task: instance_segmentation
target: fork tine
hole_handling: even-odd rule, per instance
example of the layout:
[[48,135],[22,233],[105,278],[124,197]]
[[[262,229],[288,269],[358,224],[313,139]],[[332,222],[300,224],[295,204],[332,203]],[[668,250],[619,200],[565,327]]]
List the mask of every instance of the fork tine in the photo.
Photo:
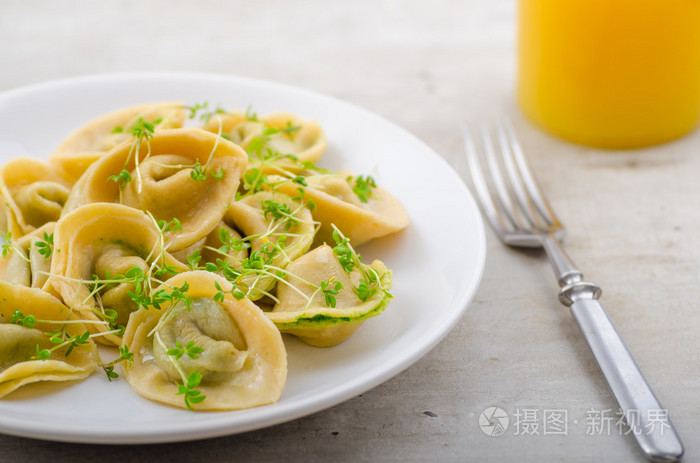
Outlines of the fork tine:
[[541,228],[545,228],[550,225],[545,217],[541,218],[538,213],[534,204],[532,196],[526,191],[523,178],[515,162],[512,150],[503,126],[503,124],[497,124],[496,132],[497,131],[502,161],[514,195],[517,200],[521,210],[526,216],[532,226]]
[[501,167],[498,162],[498,157],[495,150],[487,128],[481,124],[480,129],[482,144],[484,149],[487,163],[496,195],[502,207],[501,210],[515,227],[523,227],[522,221],[517,214],[517,210],[514,206],[509,190],[504,180]]
[[524,183],[536,207],[544,219],[554,226],[561,226],[561,223],[546,199],[535,178],[532,173],[524,156],[523,151],[515,133],[515,131],[509,118],[504,118],[502,124],[505,129],[514,159],[517,165]]
[[470,175],[473,187],[479,199],[479,203],[484,214],[499,237],[499,238],[504,239],[509,227],[505,224],[502,216],[498,211],[485,180],[484,173],[479,162],[478,155],[472,136],[466,126],[462,126],[463,138]]

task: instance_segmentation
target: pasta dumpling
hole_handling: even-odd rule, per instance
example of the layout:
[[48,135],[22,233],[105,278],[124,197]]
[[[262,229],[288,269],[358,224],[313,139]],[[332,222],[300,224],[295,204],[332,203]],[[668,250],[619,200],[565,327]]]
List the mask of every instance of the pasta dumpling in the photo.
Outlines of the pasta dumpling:
[[279,331],[250,300],[232,298],[230,284],[222,277],[206,271],[193,271],[179,274],[162,287],[167,290],[187,283],[190,300],[181,299],[158,310],[142,308],[132,315],[126,330],[123,343],[134,355],[133,361],[124,365],[124,375],[136,392],[149,399],[178,407],[199,410],[229,410],[253,407],[275,402],[279,399],[286,380],[287,372],[286,352]]
[[[85,336],[86,330],[85,325],[78,323],[64,323],[71,318],[71,312],[58,299],[39,289],[22,286],[0,280],[0,398],[26,384],[42,381],[64,381],[82,379],[88,376],[96,369],[98,362],[97,350],[92,340]],[[84,341],[72,346],[70,342],[54,343],[46,333],[61,331],[58,339],[65,339],[82,336]],[[39,358],[39,352],[45,350],[50,354],[43,359]],[[32,317],[32,323],[27,322]]]
[[[392,283],[392,274],[381,261],[376,260],[366,267],[364,264],[354,265],[350,272],[345,269],[331,247],[324,244],[295,260],[287,268],[286,284],[278,284],[277,297],[279,301],[267,315],[282,332],[293,334],[308,344],[325,347],[339,344],[353,334],[366,319],[377,315],[383,311],[391,297],[388,293]],[[362,292],[360,298],[358,287]]]
[[120,202],[126,205],[149,212],[158,220],[169,222],[174,218],[180,221],[181,229],[166,235],[169,250],[174,252],[192,245],[206,236],[221,220],[228,206],[232,202],[242,174],[245,170],[247,162],[246,155],[238,146],[209,132],[193,128],[184,128],[158,132],[148,139],[123,143],[94,163],[75,186],[68,200],[64,214],[81,205],[97,202]]
[[98,340],[106,344],[120,345],[119,325],[126,325],[130,316],[139,306],[129,293],[144,297],[144,304],[151,301],[147,299],[149,290],[178,272],[185,271],[186,267],[169,254],[165,249],[162,235],[153,220],[141,211],[123,205],[108,203],[92,203],[79,208],[64,217],[57,223],[54,237],[55,249],[51,267],[50,284],[68,306],[72,307],[83,319],[98,322],[90,325],[91,332],[102,333]]
[[[214,133],[221,133],[226,135],[235,143],[243,148],[249,155],[251,166],[256,166],[267,160],[275,161],[280,167],[294,168],[296,163],[286,162],[284,156],[291,155],[300,162],[308,161],[313,162],[321,158],[327,146],[327,142],[321,126],[313,121],[305,121],[293,114],[284,112],[273,113],[259,118],[255,115],[251,115],[240,112],[233,112],[222,114],[218,114],[211,118],[204,128]],[[265,170],[275,172],[274,164],[265,163]]]
[[186,110],[183,102],[160,102],[143,105],[139,105],[121,109],[94,119],[70,134],[49,157],[49,162],[57,166],[67,173],[75,182],[87,169],[96,160],[114,147],[132,137],[131,131],[140,120],[152,123],[155,130],[178,128],[182,127],[186,118]]
[[51,264],[52,254],[51,248],[55,226],[55,222],[51,222],[11,243],[10,249],[0,261],[0,280],[28,287],[39,288],[50,292],[50,288],[47,284]]
[[397,232],[408,225],[409,217],[402,205],[387,191],[378,185],[369,177],[357,177],[346,171],[339,171],[334,173],[324,174],[316,174],[305,177],[306,187],[282,178],[269,177],[269,181],[280,191],[292,194],[300,188],[304,188],[305,196],[314,202],[315,208],[312,212],[313,218],[321,223],[316,239],[317,243],[332,242],[333,225],[342,231],[354,245],[358,246],[373,239]]
[[73,184],[46,162],[31,158],[16,158],[7,162],[0,170],[0,192],[4,198],[0,206],[0,232],[4,234],[11,233],[14,240],[49,222],[57,221],[61,214]]

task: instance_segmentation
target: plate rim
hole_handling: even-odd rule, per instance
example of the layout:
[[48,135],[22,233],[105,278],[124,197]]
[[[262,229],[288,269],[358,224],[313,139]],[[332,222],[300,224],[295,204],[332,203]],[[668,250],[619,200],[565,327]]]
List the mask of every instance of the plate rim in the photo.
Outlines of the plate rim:
[[469,278],[464,278],[458,288],[460,292],[454,304],[456,308],[429,332],[429,336],[421,337],[415,348],[397,362],[368,378],[356,379],[340,393],[331,394],[324,400],[308,397],[286,406],[282,413],[273,405],[255,408],[254,418],[232,430],[225,427],[224,415],[216,416],[205,423],[198,423],[195,432],[187,428],[161,433],[156,431],[145,436],[135,432],[127,432],[118,436],[107,436],[86,428],[87,435],[74,431],[39,426],[37,430],[37,423],[27,419],[18,422],[16,418],[7,420],[0,416],[0,432],[11,435],[55,441],[81,443],[124,444],[142,444],[180,442],[232,435],[269,427],[310,415],[349,400],[387,381],[414,364],[437,346],[452,330],[463,316],[476,293],[483,277],[486,259],[486,237],[483,218],[471,192],[452,166],[431,147],[412,133],[392,121],[362,107],[331,95],[284,83],[244,76],[219,73],[168,71],[141,71],[91,74],[45,81],[0,91],[0,104],[7,99],[20,98],[25,95],[63,86],[123,80],[143,79],[162,80],[217,80],[224,84],[267,86],[286,92],[292,92],[322,99],[347,108],[392,126],[432,156],[431,162],[439,162],[452,177],[452,183],[457,184],[470,203],[463,206],[473,211],[473,226],[477,240],[473,264],[474,274]]

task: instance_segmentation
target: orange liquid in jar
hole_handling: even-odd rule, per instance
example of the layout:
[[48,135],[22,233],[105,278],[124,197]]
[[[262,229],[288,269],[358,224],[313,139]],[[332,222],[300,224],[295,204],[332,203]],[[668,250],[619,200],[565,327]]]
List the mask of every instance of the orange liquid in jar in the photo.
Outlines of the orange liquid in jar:
[[661,143],[681,136],[694,128],[700,117],[700,0],[519,0],[518,61],[517,97],[520,106],[528,118],[547,131],[574,142],[605,148],[633,148]]

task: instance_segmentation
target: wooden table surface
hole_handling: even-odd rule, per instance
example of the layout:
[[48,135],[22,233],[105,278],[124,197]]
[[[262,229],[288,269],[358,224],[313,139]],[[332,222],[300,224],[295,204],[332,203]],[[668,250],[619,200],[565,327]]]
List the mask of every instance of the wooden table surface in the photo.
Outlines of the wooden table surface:
[[[415,134],[447,160],[462,177],[466,174],[459,129],[461,122],[508,114],[513,120],[530,159],[569,232],[565,244],[588,277],[604,287],[603,302],[663,405],[667,408],[685,444],[687,461],[700,461],[700,313],[700,132],[674,142],[644,150],[608,152],[572,145],[548,136],[523,119],[514,102],[515,42],[515,2],[511,0],[395,0],[340,2],[318,0],[239,2],[213,1],[67,1],[5,0],[0,6],[0,91],[39,82],[82,75],[130,71],[187,71],[221,73],[281,82],[328,94],[373,111]],[[557,287],[546,259],[539,253],[524,254],[503,247],[489,230],[487,234],[487,263],[480,288],[462,320],[434,350],[396,377],[356,398],[319,413],[270,428],[227,437],[185,443],[119,447],[57,443],[0,435],[0,461],[244,461],[591,461],[644,462],[632,438],[615,427],[617,405],[567,310],[556,302]],[[479,427],[480,412],[493,405],[504,409],[511,426],[499,437],[487,436]],[[610,430],[596,427],[601,416],[614,417]],[[566,429],[553,427],[555,415],[565,419]]]

